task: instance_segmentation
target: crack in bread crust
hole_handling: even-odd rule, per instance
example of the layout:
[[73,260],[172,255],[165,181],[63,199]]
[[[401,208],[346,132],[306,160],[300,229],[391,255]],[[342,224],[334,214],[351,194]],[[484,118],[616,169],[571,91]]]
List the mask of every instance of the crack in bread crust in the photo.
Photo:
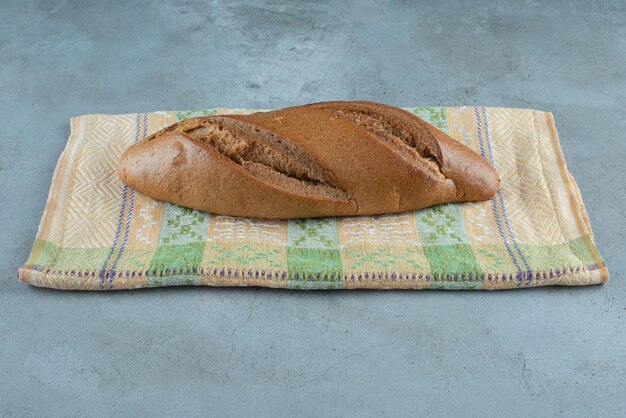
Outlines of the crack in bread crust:
[[276,136],[270,132],[254,125],[225,117],[211,117],[203,119],[199,122],[187,127],[183,122],[177,129],[186,135],[216,149],[221,154],[243,167],[249,173],[274,185],[291,191],[300,194],[319,196],[337,200],[350,200],[350,196],[343,190],[335,186],[329,179],[329,175],[303,152],[288,141]]
[[[442,179],[448,178],[443,173],[439,159],[420,138],[409,130],[401,123],[397,123],[390,118],[374,110],[364,109],[347,105],[341,105],[321,103],[310,105],[322,109],[336,117],[348,120],[356,124],[371,133],[379,139],[391,145],[404,156],[413,159],[417,159],[425,164],[426,167],[438,177]],[[428,135],[425,131],[421,133]]]

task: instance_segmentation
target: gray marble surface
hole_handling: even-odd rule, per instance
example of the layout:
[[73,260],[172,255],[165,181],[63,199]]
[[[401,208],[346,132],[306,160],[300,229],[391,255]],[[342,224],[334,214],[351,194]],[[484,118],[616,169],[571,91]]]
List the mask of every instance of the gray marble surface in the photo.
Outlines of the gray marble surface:
[[[101,1],[0,1],[0,168],[0,416],[321,416],[565,416],[604,417],[626,415],[626,326],[624,161],[626,156],[626,3],[617,1],[499,1],[495,2],[405,1],[198,2],[183,0],[172,2],[129,2],[124,5]],[[16,281],[17,268],[26,260],[40,221],[54,167],[69,134],[69,117],[86,113],[115,113],[222,106],[270,108],[329,99],[370,99],[400,106],[479,105],[535,108],[554,112],[566,160],[581,189],[600,251],[612,272],[606,286],[495,292],[328,291],[312,292],[253,289],[180,288],[108,293],[75,293],[33,288]]]

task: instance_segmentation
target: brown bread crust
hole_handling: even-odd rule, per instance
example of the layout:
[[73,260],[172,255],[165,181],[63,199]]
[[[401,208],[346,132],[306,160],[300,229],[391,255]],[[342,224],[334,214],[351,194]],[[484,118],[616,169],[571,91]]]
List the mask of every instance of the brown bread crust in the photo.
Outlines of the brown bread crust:
[[234,115],[194,118],[171,125],[129,148],[120,159],[118,172],[123,182],[149,196],[203,211],[234,216],[277,218],[294,218],[382,214],[408,211],[448,202],[490,199],[498,188],[498,179],[494,170],[476,153],[410,113],[398,108],[371,102],[325,102],[244,116]]

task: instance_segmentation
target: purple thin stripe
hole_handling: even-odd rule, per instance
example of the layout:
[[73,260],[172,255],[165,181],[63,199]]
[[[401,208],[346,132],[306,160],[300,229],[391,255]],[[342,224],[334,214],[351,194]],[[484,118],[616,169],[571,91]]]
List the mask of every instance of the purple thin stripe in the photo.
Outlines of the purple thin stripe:
[[[505,235],[502,226],[500,219],[497,212],[497,204],[494,198],[490,199],[492,205],[492,209],[497,228],[508,252],[514,264],[518,271],[519,277],[521,278],[522,269],[520,267],[516,259]],[[483,159],[486,159],[485,149],[484,149],[482,133],[482,122],[477,107],[474,107],[477,123],[478,138],[479,140],[480,148]],[[493,166],[493,160],[492,163]]]
[[[126,217],[124,237],[123,238],[122,243],[115,259],[110,270],[114,271],[121,257],[126,245],[128,240],[130,221],[132,214],[134,203],[135,190],[131,188],[130,196],[130,200],[129,209]],[[109,288],[113,287],[112,286],[113,276],[109,276]]]
[[123,194],[122,203],[121,207],[116,231],[113,243],[107,256],[105,260],[102,268],[100,273],[101,289],[104,289],[105,278],[106,268],[114,251],[114,250],[118,243],[121,230],[123,215],[126,205],[126,199],[128,187],[124,184],[123,190]]
[[[104,289],[105,280],[107,275],[111,275],[112,270],[107,271],[106,268],[109,262],[114,251],[118,244],[121,231],[122,224],[124,219],[123,217],[126,207],[127,193],[128,189],[127,185],[124,185],[123,192],[122,203],[119,214],[117,227],[113,243],[104,263],[100,273],[101,290]],[[137,142],[140,131],[140,114],[137,114],[136,121],[136,129],[135,142]],[[112,279],[110,279],[109,282],[110,283]]]
[[[131,189],[130,196],[130,200],[129,209],[126,217],[124,237],[120,248],[111,268],[114,272],[128,242],[129,231],[134,207],[135,189]],[[143,138],[145,138],[147,134],[147,130],[148,116],[146,112],[143,115],[144,120],[143,127]],[[138,113],[137,126],[137,131],[134,142],[138,142],[139,132],[140,132],[139,125],[139,120],[140,116]],[[113,287],[112,286],[113,277],[111,275],[109,278],[109,288]]]
[[[530,280],[532,277],[532,273],[531,269],[519,247],[517,242],[513,234],[506,214],[506,210],[503,199],[502,194],[498,188],[497,193],[500,203],[505,224],[509,233],[512,242],[516,250],[520,256],[527,270],[527,276]],[[495,170],[495,165],[493,157],[492,152],[489,134],[488,120],[485,107],[482,107],[483,118],[485,125],[485,135],[489,152],[491,162]],[[521,285],[521,278],[519,278],[519,281]]]

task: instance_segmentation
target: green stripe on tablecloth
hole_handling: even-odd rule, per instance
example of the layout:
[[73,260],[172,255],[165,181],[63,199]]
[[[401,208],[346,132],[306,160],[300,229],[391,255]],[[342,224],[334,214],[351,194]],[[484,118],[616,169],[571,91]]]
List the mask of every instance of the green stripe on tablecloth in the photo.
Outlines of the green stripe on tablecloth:
[[408,110],[416,115],[430,124],[447,133],[448,131],[448,123],[446,109],[441,107],[418,107],[414,108],[408,108]]
[[588,237],[582,237],[577,239],[570,241],[566,244],[572,252],[578,258],[582,261],[582,264],[588,265],[592,265],[598,260],[602,260],[602,258],[597,250],[596,246],[590,246],[586,243],[590,241]]
[[212,116],[216,115],[218,109],[200,109],[202,110],[180,111],[175,112],[176,116],[176,120],[179,121],[195,117],[206,116]]
[[[158,246],[149,266],[148,286],[166,286],[184,284],[199,284],[199,269],[207,238],[209,214],[178,206],[170,203],[165,203],[161,223]],[[170,276],[167,269],[190,272],[195,268],[197,273],[189,274],[180,274],[176,276]]]
[[[417,227],[424,253],[430,265],[430,271],[431,287],[451,287],[446,276],[441,274],[452,274],[456,280],[454,288],[472,288],[481,287],[481,282],[474,280],[481,272],[480,266],[467,237],[459,204],[447,204],[416,211]],[[421,107],[409,109],[416,115],[444,132],[448,133],[448,123],[446,109],[433,107]]]
[[37,239],[33,248],[33,258],[27,262],[29,264],[41,266],[56,271],[69,271],[74,270],[99,272],[105,259],[108,255],[110,248],[106,247],[90,248],[61,248],[47,241]]
[[524,244],[519,245],[521,252],[524,255],[533,271],[549,271],[555,269],[559,269],[584,266],[595,264],[594,255],[590,253],[588,246],[584,242],[584,238],[580,238],[561,244],[557,244],[549,246],[540,246]]
[[288,278],[287,287],[294,288],[343,288],[343,280],[341,255],[338,247],[339,243],[337,223],[335,218],[289,220],[287,230],[287,246]]
[[476,280],[481,272],[480,265],[474,254],[473,249],[469,242],[464,228],[460,206],[456,204],[447,204],[416,211],[416,223],[425,256],[430,266],[431,287],[448,287],[445,283],[441,285],[441,281],[449,281],[447,274],[454,275],[455,281],[466,285],[455,286],[471,288],[481,287],[481,282]]

